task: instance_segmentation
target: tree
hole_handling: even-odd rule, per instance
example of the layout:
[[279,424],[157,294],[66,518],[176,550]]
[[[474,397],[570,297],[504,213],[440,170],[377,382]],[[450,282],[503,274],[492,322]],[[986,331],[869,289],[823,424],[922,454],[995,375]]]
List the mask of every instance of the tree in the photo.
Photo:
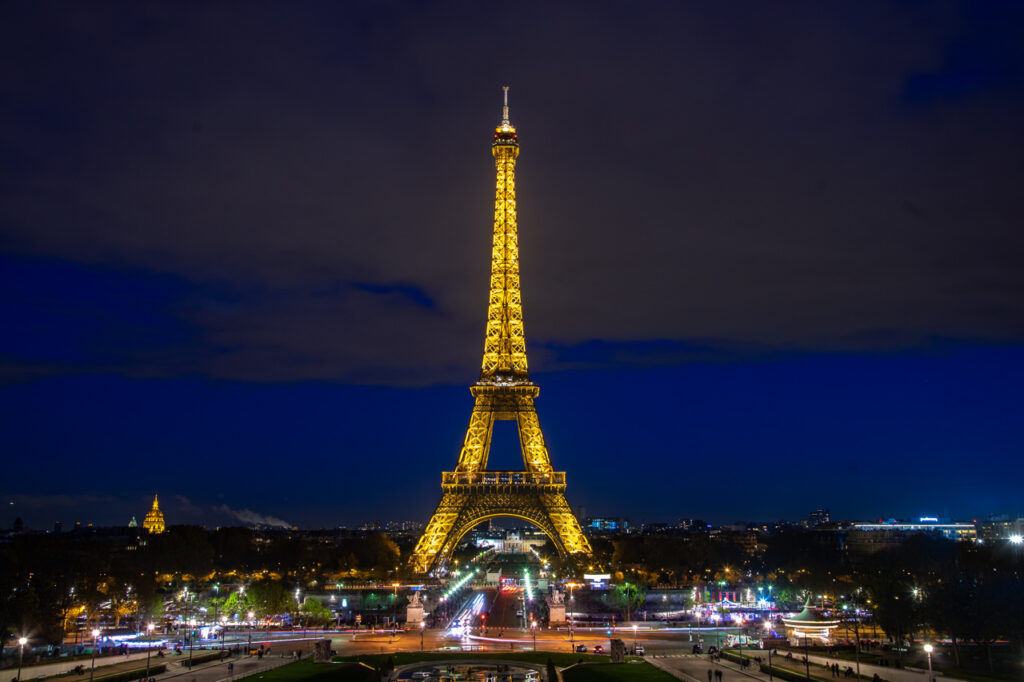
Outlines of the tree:
[[333,612],[323,604],[319,599],[311,597],[307,597],[301,607],[300,612],[303,622],[308,625],[326,625],[333,622],[334,616]]
[[247,595],[257,615],[262,616],[272,616],[290,612],[293,603],[291,594],[280,580],[264,579],[252,583],[247,591]]
[[247,612],[254,610],[256,606],[251,599],[251,593],[243,592],[232,592],[226,599],[222,607],[224,615],[232,619],[236,617],[247,619]]
[[617,585],[612,595],[611,602],[624,611],[624,618],[626,621],[630,620],[630,614],[636,611],[638,607],[645,603],[647,591],[646,586],[635,583],[625,582]]

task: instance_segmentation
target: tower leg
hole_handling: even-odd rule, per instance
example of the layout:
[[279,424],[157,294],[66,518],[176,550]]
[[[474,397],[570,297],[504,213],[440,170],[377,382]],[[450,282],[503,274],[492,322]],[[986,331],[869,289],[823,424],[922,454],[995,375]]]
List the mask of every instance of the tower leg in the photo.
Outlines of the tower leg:
[[527,396],[517,396],[517,411],[516,416],[521,448],[526,469],[533,472],[550,472],[552,468],[548,451],[545,443],[533,397]]
[[464,505],[464,496],[451,492],[445,492],[437,508],[432,516],[411,557],[410,562],[415,572],[420,573],[425,573],[429,571],[435,559],[444,546],[450,535]]
[[473,472],[486,468],[493,428],[494,414],[491,397],[487,395],[480,395],[475,398],[474,406],[465,438],[463,447],[460,453],[458,467],[459,471]]

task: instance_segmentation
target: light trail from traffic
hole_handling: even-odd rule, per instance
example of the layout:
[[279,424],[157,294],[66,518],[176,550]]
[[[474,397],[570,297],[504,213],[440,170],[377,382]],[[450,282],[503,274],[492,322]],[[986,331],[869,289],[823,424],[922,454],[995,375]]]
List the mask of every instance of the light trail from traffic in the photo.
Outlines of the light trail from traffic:
[[474,623],[474,619],[481,614],[486,605],[486,597],[483,593],[479,593],[466,600],[455,615],[449,622],[446,629],[446,636],[460,638],[467,636]]

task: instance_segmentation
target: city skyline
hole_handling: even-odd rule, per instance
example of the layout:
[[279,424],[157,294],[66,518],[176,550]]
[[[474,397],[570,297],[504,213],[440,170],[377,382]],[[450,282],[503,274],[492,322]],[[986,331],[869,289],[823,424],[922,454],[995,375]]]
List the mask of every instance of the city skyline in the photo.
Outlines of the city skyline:
[[[823,506],[843,518],[939,516],[961,518],[1020,512],[1024,441],[1019,387],[1024,379],[1024,242],[1019,201],[1024,55],[1015,37],[1024,9],[960,4],[944,10],[888,5],[824,8],[797,14],[750,3],[743,14],[720,8],[550,10],[525,4],[522,16],[544,17],[531,29],[500,28],[500,52],[481,38],[501,22],[488,11],[259,7],[241,16],[219,5],[172,17],[150,8],[10,6],[5,38],[24,68],[3,75],[0,90],[17,105],[6,117],[0,198],[0,312],[9,329],[0,341],[0,433],[7,512],[38,528],[78,520],[110,524],[158,492],[170,523],[258,517],[304,527],[348,525],[375,518],[426,519],[436,501],[438,476],[458,455],[484,328],[492,195],[489,147],[502,85],[509,82],[524,151],[517,177],[526,334],[541,421],[556,468],[569,472],[568,502],[612,517],[729,520],[798,517]],[[499,423],[490,467],[517,470],[518,441]],[[237,31],[226,37],[209,28],[231,20]],[[122,20],[145,29],[123,33]]]

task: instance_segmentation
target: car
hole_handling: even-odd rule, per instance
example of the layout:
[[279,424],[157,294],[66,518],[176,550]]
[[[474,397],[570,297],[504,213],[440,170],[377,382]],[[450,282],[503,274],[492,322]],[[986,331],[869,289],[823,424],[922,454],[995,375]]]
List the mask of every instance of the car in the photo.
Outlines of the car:
[[578,653],[583,653],[587,652],[587,648],[585,644],[580,644],[576,646],[575,651]]
[[645,648],[642,646],[637,646],[635,650],[635,655],[640,656],[645,656]]
[[602,654],[604,653],[604,649],[602,645],[595,645],[593,651],[596,654]]

